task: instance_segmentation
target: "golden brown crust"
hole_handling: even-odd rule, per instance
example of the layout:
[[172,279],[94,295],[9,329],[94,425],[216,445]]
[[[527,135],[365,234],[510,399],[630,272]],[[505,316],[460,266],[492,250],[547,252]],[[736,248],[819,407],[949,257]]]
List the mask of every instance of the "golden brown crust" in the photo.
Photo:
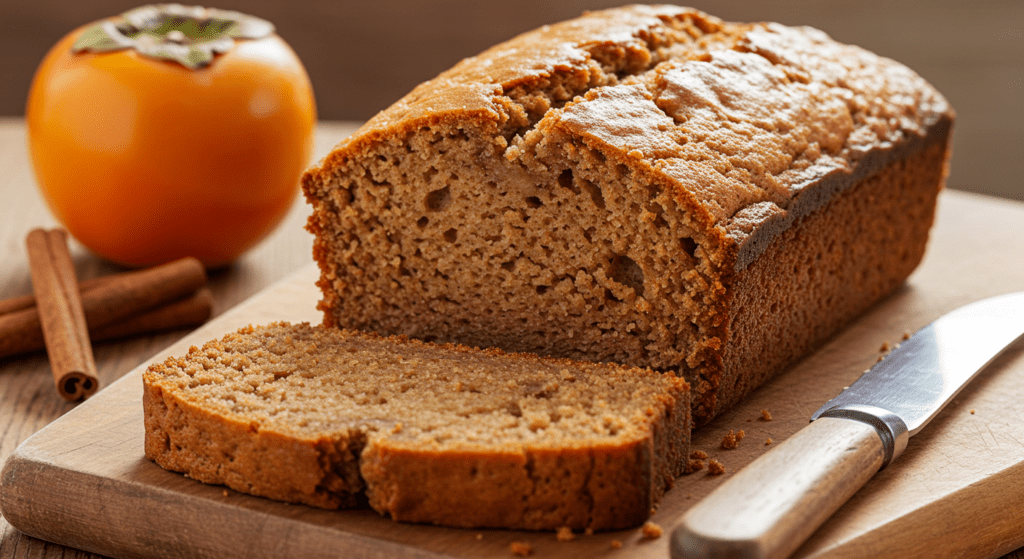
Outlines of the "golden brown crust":
[[[791,337],[780,328],[737,334],[744,321],[760,321],[756,308],[740,303],[762,272],[747,272],[784,248],[799,260],[811,253],[798,239],[813,216],[830,211],[832,202],[904,161],[926,152],[932,194],[940,188],[953,112],[940,93],[904,66],[855,47],[836,43],[819,31],[771,24],[729,24],[692,9],[634,6],[600,12],[530,32],[464,61],[384,111],[303,176],[303,190],[315,209],[309,223],[320,268],[324,324],[598,361],[610,361],[677,371],[693,382],[696,421],[704,423],[879,298],[864,296],[855,311],[825,297]],[[878,251],[922,252],[935,197],[918,195],[909,213],[916,221],[898,220],[907,230],[889,237],[900,243]],[[850,282],[876,262],[861,259],[837,269],[841,278],[816,277],[786,293],[776,288],[766,308]],[[907,276],[903,267],[871,275],[871,292],[888,292]],[[747,369],[741,357],[763,351],[773,356]],[[857,239],[844,225],[826,235]]]
[[244,329],[148,369],[144,375],[145,454],[160,465],[206,483],[218,483],[246,493],[325,508],[353,507],[366,498],[374,509],[397,520],[469,527],[612,529],[639,525],[682,469],[690,435],[688,388],[682,379],[614,365],[594,365],[450,345],[435,346],[415,340],[277,323],[266,327]]

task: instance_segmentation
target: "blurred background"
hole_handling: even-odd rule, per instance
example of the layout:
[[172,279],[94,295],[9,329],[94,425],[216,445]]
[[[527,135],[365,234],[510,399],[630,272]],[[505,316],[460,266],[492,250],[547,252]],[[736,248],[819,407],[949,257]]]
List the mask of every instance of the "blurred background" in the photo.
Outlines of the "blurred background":
[[[809,25],[823,30],[839,41],[856,44],[910,66],[944,93],[957,111],[950,188],[1024,200],[1024,0],[693,0],[690,5],[730,21],[776,21],[791,25]],[[370,1],[288,0],[215,0],[215,7],[238,10],[273,21],[282,37],[291,44],[307,67],[316,93],[320,120],[364,121],[416,86],[464,58],[524,31],[549,23],[574,17],[585,11],[624,4],[622,0],[520,0],[514,3],[483,0],[374,0]],[[67,32],[79,25],[141,5],[140,0],[1,0],[0,19],[0,116],[21,116],[33,71],[48,49]]]

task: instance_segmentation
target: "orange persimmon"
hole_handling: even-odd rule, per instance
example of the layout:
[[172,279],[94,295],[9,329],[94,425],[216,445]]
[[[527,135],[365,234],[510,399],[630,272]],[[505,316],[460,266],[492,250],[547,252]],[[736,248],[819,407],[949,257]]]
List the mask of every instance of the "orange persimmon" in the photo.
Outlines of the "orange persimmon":
[[[33,81],[26,110],[29,146],[39,188],[54,215],[78,241],[103,258],[130,266],[150,265],[192,255],[211,267],[229,263],[269,234],[287,213],[298,192],[298,179],[311,156],[316,115],[311,83],[299,59],[268,22],[237,13],[176,6],[189,12],[168,15],[160,11],[167,6],[148,6],[77,29],[56,44],[42,62]],[[235,16],[265,24],[246,38],[231,21]]]

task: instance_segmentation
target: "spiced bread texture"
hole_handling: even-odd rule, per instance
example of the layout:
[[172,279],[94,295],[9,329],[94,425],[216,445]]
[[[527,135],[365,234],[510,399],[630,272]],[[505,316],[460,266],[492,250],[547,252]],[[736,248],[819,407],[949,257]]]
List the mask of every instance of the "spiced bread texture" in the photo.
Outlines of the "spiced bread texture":
[[145,453],[159,465],[207,483],[223,484],[241,492],[330,509],[365,503],[397,520],[465,527],[612,529],[640,525],[685,466],[691,424],[688,386],[682,378],[647,370],[474,349],[297,324],[279,323],[240,331],[151,367],[144,373]]
[[597,12],[530,32],[460,62],[377,115],[303,176],[303,190],[313,209],[307,228],[315,235],[314,256],[320,266],[324,325],[513,351],[653,368],[685,376],[694,388],[694,419],[704,423],[814,347],[903,282],[922,258],[945,170],[953,112],[944,98],[918,75],[894,61],[834,41],[820,31],[768,23],[730,24],[696,10],[667,6],[634,6]]

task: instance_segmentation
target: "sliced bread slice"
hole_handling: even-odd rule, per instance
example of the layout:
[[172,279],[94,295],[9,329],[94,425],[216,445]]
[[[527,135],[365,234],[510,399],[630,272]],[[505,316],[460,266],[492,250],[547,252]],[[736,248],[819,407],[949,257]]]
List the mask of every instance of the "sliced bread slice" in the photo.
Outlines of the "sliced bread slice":
[[160,465],[206,483],[223,484],[241,492],[324,508],[354,507],[364,502],[397,520],[465,527],[611,529],[639,525],[685,466],[690,430],[689,387],[682,378],[649,370],[468,348],[298,324],[277,323],[264,327],[246,328],[149,368],[144,375],[145,454]]

